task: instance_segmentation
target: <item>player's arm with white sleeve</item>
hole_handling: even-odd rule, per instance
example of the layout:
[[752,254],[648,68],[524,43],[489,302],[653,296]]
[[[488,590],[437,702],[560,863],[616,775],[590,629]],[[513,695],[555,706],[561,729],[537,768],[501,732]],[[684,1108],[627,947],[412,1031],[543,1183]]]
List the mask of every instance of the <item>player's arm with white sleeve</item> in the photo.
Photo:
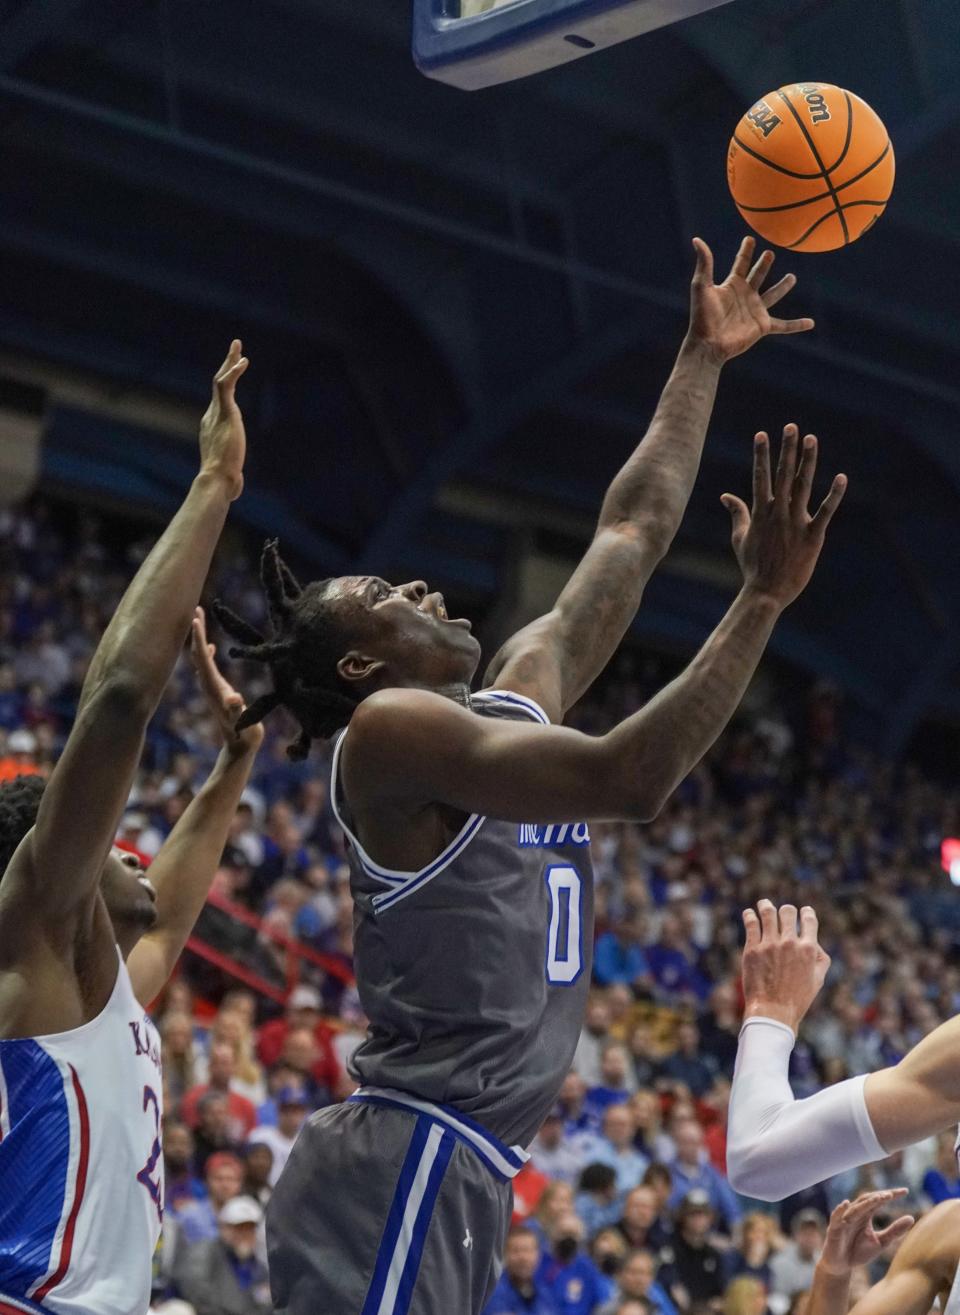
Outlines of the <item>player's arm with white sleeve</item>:
[[192,625],[191,656],[199,681],[224,742],[214,768],[159,851],[150,868],[150,878],[157,894],[157,921],[132,950],[127,961],[134,994],[146,1008],[165,985],[200,914],[228,838],[229,829],[265,733],[259,723],[238,732],[235,724],[246,707],[242,697],[217,670],[214,645],[208,643],[203,609],[197,608]]
[[925,1037],[897,1066],[843,1081],[802,1100],[795,1100],[788,1081],[789,1061],[800,1023],[822,986],[830,961],[817,942],[817,918],[812,908],[801,909],[797,928],[797,909],[787,904],[778,911],[769,900],[760,901],[757,911],[745,910],[746,943],[743,954],[745,1009],[730,1105],[728,1136],[728,1178],[738,1192],[776,1202],[838,1173],[875,1160],[960,1122],[960,1017],[950,1020]]
[[839,475],[815,516],[807,511],[816,462],[816,439],[807,436],[799,466],[797,428],[786,427],[776,479],[771,482],[769,440],[764,433],[755,438],[754,511],[730,494],[724,499],[733,520],[733,543],[744,577],[743,589],[691,665],[645,706],[603,736],[594,738],[566,728],[478,717],[449,698],[423,690],[392,688],[374,693],[358,706],[343,741],[342,762],[346,793],[363,826],[389,844],[399,828],[436,803],[513,822],[566,823],[582,818],[647,819],[654,817],[675,788],[713,744],[739,705],[780,613],[806,587],[818,559],[829,520],[843,496],[846,481]]
[[712,254],[707,244],[696,238],[697,264],[692,284],[689,328],[643,440],[614,478],[603,501],[594,537],[582,560],[551,611],[511,637],[489,664],[484,683],[533,697],[557,723],[605,667],[636,615],[644,588],[675,537],[695,483],[722,366],[769,335],[798,333],[814,328],[812,319],[776,319],[770,311],[796,284],[792,273],[763,290],[775,256],[767,250],[754,262],[755,240],[745,238],[728,278],[716,285]]

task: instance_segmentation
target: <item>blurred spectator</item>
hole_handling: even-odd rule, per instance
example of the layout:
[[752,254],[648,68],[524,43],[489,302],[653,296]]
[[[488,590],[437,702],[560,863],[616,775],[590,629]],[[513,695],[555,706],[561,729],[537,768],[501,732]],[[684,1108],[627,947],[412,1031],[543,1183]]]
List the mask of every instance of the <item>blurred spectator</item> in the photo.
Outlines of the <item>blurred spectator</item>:
[[579,1189],[575,1199],[575,1209],[585,1226],[590,1237],[594,1236],[600,1229],[616,1224],[621,1214],[620,1195],[617,1185],[616,1171],[611,1164],[592,1163],[585,1168],[580,1176]]
[[243,1194],[253,1198],[264,1208],[269,1200],[272,1190],[274,1155],[271,1145],[260,1136],[261,1130],[255,1130],[243,1151],[244,1179],[242,1189]]
[[677,1315],[677,1309],[666,1290],[656,1280],[656,1259],[649,1250],[636,1250],[629,1254],[617,1278],[617,1290],[613,1300],[602,1308],[601,1315],[619,1315],[623,1303],[630,1300],[648,1302],[655,1315]]
[[550,1178],[572,1183],[576,1182],[589,1157],[593,1158],[599,1139],[587,1134],[565,1135],[563,1108],[558,1104],[549,1112],[529,1149],[532,1163],[542,1173]]
[[718,1072],[718,1065],[712,1055],[701,1053],[700,1033],[696,1023],[690,1020],[683,1020],[677,1030],[677,1049],[660,1066],[660,1076],[686,1088],[698,1099],[704,1096],[711,1087]]
[[601,1084],[588,1089],[584,1103],[584,1110],[592,1127],[600,1127],[607,1106],[627,1103],[636,1085],[632,1080],[629,1050],[623,1043],[611,1040],[604,1045],[601,1056]]
[[584,1023],[574,1056],[573,1067],[583,1079],[588,1088],[601,1085],[602,1081],[601,1057],[604,1044],[608,1037],[611,1019],[608,1000],[603,993],[592,991],[588,1000]]
[[257,1121],[256,1107],[250,1100],[236,1092],[234,1085],[236,1066],[234,1051],[228,1042],[216,1042],[211,1045],[209,1064],[209,1079],[207,1083],[195,1086],[186,1093],[181,1102],[181,1116],[190,1128],[194,1129],[198,1126],[200,1102],[210,1093],[220,1093],[227,1102],[227,1137],[233,1144],[244,1143]]
[[306,1089],[299,1085],[291,1085],[281,1089],[276,1098],[278,1121],[276,1126],[262,1126],[255,1129],[250,1139],[271,1150],[273,1157],[268,1183],[271,1188],[275,1186],[286,1164],[296,1139],[311,1108]]
[[504,1253],[504,1267],[490,1300],[484,1309],[483,1315],[559,1315],[550,1286],[537,1276],[541,1261],[540,1248],[536,1235],[530,1228],[521,1225],[512,1227],[507,1237]]
[[164,1203],[167,1210],[175,1214],[191,1202],[203,1199],[206,1195],[206,1189],[193,1170],[195,1149],[193,1136],[188,1126],[170,1117],[166,1117],[163,1122],[162,1143],[164,1166]]
[[170,1097],[179,1101],[195,1084],[195,1069],[196,1045],[192,1020],[186,1013],[175,1011],[164,1014],[160,1026],[162,1045],[163,1074]]
[[219,1234],[218,1220],[220,1211],[227,1202],[240,1195],[243,1181],[243,1164],[237,1156],[229,1153],[219,1152],[210,1156],[206,1166],[204,1178],[206,1193],[201,1199],[185,1204],[177,1214],[184,1243],[188,1244],[216,1238]]
[[338,1092],[341,1075],[340,1068],[332,1043],[332,1032],[322,1019],[320,994],[312,987],[305,984],[294,988],[289,999],[285,1016],[263,1025],[257,1034],[256,1051],[261,1064],[269,1070],[285,1053],[285,1047],[292,1030],[308,1029],[313,1035],[317,1053],[312,1061],[309,1076],[329,1093],[328,1099]]
[[771,1291],[789,1298],[810,1288],[825,1235],[826,1222],[823,1216],[815,1210],[803,1210],[794,1218],[792,1229],[792,1239],[771,1259],[770,1266],[772,1278]]
[[662,1265],[657,1278],[681,1312],[689,1312],[698,1303],[710,1302],[722,1296],[725,1288],[722,1255],[709,1240],[714,1221],[714,1214],[708,1194],[697,1188],[685,1197],[679,1209],[676,1234],[671,1245],[661,1253]]
[[631,1107],[627,1103],[608,1106],[603,1119],[603,1136],[592,1153],[595,1161],[611,1165],[615,1169],[617,1191],[622,1196],[631,1191],[640,1184],[649,1165],[649,1159],[634,1147],[636,1124]]
[[620,1271],[628,1255],[629,1249],[622,1233],[616,1227],[607,1227],[600,1230],[593,1239],[590,1246],[590,1255],[600,1272],[608,1278],[615,1278]]
[[673,1189],[670,1203],[673,1208],[678,1208],[683,1200],[691,1193],[699,1190],[705,1194],[712,1208],[728,1233],[742,1216],[742,1209],[728,1182],[712,1165],[704,1148],[704,1131],[694,1119],[687,1119],[680,1123],[674,1133],[677,1149],[676,1156],[670,1167],[673,1179]]
[[923,1191],[934,1205],[946,1200],[960,1197],[960,1177],[956,1149],[957,1138],[954,1131],[942,1133],[937,1141],[936,1164],[923,1177]]
[[6,738],[6,753],[0,759],[0,783],[12,780],[21,775],[36,775],[39,770],[35,757],[37,745],[36,736],[29,730],[16,730]]
[[617,1228],[629,1248],[634,1251],[642,1250],[656,1252],[669,1244],[674,1230],[670,1219],[659,1212],[657,1192],[650,1186],[641,1184],[628,1193],[623,1205],[623,1212]]
[[643,932],[641,920],[632,913],[623,917],[612,930],[601,935],[596,942],[594,973],[595,980],[603,986],[618,984],[629,986],[644,986],[649,976],[649,968],[647,959],[642,948]]
[[255,1200],[244,1196],[235,1196],[218,1211],[218,1233],[211,1238],[198,1241],[186,1248],[178,1261],[175,1273],[177,1286],[183,1297],[193,1305],[197,1315],[265,1315],[272,1310],[267,1269],[256,1255],[257,1230],[262,1221],[262,1210]]
[[206,1162],[214,1154],[221,1151],[236,1151],[239,1147],[238,1139],[231,1135],[228,1097],[220,1091],[210,1090],[199,1099],[197,1105],[197,1122],[194,1131],[195,1154],[194,1159],[196,1170],[201,1173],[205,1172]]
[[585,1082],[576,1071],[571,1071],[563,1081],[557,1103],[563,1114],[565,1135],[569,1136],[575,1133],[589,1130],[592,1126],[586,1103],[587,1088]]
[[550,1237],[550,1252],[541,1262],[539,1275],[552,1292],[558,1315],[593,1315],[612,1294],[613,1284],[600,1271],[584,1249],[585,1235],[584,1224],[576,1212],[568,1211],[557,1219]]
[[654,1091],[644,1088],[639,1090],[631,1097],[630,1106],[633,1113],[636,1126],[635,1145],[651,1161],[671,1161],[676,1153],[673,1141],[662,1129],[662,1116],[660,1100]]
[[766,1290],[770,1290],[772,1283],[771,1258],[773,1254],[777,1233],[775,1221],[772,1216],[756,1212],[747,1215],[743,1221],[740,1246],[727,1255],[727,1275],[730,1280],[743,1276],[754,1278],[761,1282]]
[[767,1315],[767,1294],[763,1283],[756,1279],[744,1276],[736,1279],[730,1284],[725,1295],[723,1306],[723,1315]]
[[549,1249],[549,1238],[558,1218],[574,1208],[574,1191],[570,1184],[560,1181],[551,1181],[542,1192],[531,1217],[525,1223],[537,1237],[544,1255]]

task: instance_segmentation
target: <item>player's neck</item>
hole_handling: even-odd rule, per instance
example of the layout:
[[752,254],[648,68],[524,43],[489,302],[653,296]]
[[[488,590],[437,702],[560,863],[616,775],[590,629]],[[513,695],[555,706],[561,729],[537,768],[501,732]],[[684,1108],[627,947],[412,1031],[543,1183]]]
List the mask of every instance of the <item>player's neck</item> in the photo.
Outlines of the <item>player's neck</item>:
[[433,688],[433,692],[443,697],[448,698],[466,708],[472,710],[472,704],[469,686],[462,683],[457,683]]

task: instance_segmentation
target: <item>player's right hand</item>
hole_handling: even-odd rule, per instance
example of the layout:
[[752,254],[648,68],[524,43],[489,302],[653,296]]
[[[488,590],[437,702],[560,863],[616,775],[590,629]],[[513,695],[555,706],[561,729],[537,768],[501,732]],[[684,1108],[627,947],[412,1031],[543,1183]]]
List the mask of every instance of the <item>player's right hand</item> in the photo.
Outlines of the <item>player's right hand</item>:
[[746,939],[742,959],[742,974],[745,1003],[745,1018],[759,1015],[783,1022],[795,1031],[821,988],[831,963],[830,958],[818,943],[818,919],[812,907],[801,908],[799,916],[800,928],[798,935],[798,911],[794,905],[784,905],[778,911],[770,900],[761,899],[756,910],[746,909],[743,914]]
[[723,494],[722,502],[732,517],[732,544],[743,574],[745,587],[765,595],[781,609],[793,602],[809,582],[823,546],[827,526],[845,494],[846,476],[837,474],[828,493],[815,514],[810,515],[809,504],[817,462],[817,439],[807,434],[801,447],[797,425],[788,424],[784,429],[776,477],[771,476],[769,437],[759,432],[754,440],[753,509],[733,494]]
[[210,404],[201,422],[200,431],[201,469],[225,478],[232,501],[239,497],[243,488],[243,470],[246,452],[246,439],[243,418],[235,397],[236,384],[247,368],[249,361],[242,354],[241,340],[233,340],[226,359],[214,378]]
[[853,1202],[845,1199],[832,1213],[818,1267],[833,1275],[847,1277],[855,1267],[870,1264],[890,1245],[901,1240],[914,1225],[914,1217],[909,1215],[902,1216],[880,1232],[874,1227],[873,1219],[884,1207],[906,1195],[906,1188],[866,1193]]

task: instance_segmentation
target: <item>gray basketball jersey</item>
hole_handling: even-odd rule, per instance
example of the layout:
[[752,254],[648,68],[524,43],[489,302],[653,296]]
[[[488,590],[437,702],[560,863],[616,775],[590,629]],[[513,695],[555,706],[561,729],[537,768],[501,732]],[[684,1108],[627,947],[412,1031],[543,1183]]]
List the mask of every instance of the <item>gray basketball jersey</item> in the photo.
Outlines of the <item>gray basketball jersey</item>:
[[[415,873],[384,869],[366,854],[353,833],[338,777],[342,735],[333,754],[332,779],[333,808],[346,834],[355,908],[355,962],[360,999],[370,1022],[369,1034],[351,1059],[350,1073],[365,1086],[396,1089],[464,1113],[508,1144],[529,1145],[570,1068],[582,1024],[591,975],[594,917],[593,875],[587,824],[517,824],[473,814],[433,863]],[[549,723],[545,713],[531,699],[493,689],[472,696],[477,714]]]

